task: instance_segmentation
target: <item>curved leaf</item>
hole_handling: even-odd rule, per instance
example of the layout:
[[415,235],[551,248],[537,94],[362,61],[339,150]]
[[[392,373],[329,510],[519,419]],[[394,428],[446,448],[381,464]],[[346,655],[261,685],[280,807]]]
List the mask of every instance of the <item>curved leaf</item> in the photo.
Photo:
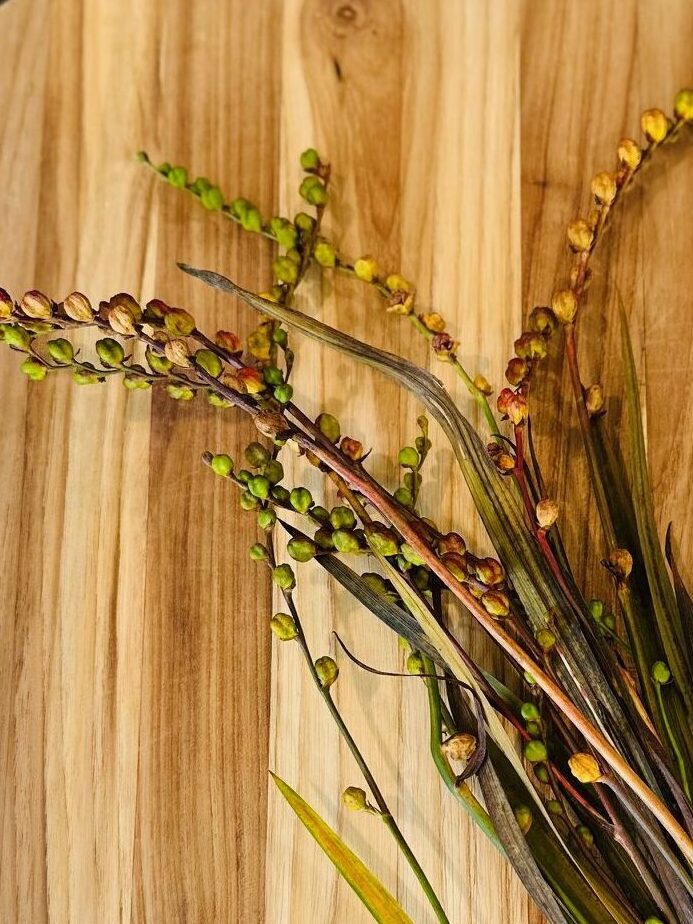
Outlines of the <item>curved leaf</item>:
[[330,828],[310,805],[283,780],[271,772],[274,782],[294,812],[376,920],[382,924],[413,924],[410,918],[391,894],[370,871],[354,852],[348,848],[334,830]]

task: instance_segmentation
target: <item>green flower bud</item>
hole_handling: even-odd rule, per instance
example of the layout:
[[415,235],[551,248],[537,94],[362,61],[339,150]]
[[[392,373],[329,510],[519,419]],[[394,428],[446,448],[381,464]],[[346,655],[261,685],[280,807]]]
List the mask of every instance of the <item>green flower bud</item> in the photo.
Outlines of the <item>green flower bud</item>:
[[241,220],[250,208],[252,208],[252,204],[246,199],[242,197],[237,197],[231,202],[230,207],[231,212],[234,217]]
[[240,495],[239,502],[241,507],[244,511],[248,511],[256,509],[259,503],[258,499],[252,495],[249,491],[245,491]]
[[651,674],[653,681],[659,685],[667,685],[671,680],[671,672],[667,664],[662,661],[657,661],[652,665]]
[[314,184],[308,189],[305,197],[310,204],[316,207],[323,207],[328,203],[329,197],[326,188],[322,183],[319,182]]
[[313,538],[315,543],[318,548],[324,551],[332,551],[334,548],[334,544],[332,538],[332,530],[328,527],[320,527],[315,533]]
[[210,405],[217,408],[227,408],[232,406],[232,402],[226,399],[212,391],[209,391],[207,400]]
[[270,621],[270,626],[271,630],[278,639],[282,641],[289,641],[295,639],[299,633],[292,617],[288,614],[282,613],[278,613],[273,616]]
[[154,373],[161,374],[165,374],[169,372],[173,364],[164,354],[157,353],[150,348],[147,348],[145,355],[146,360],[150,368]]
[[295,488],[291,491],[289,499],[291,505],[298,513],[305,514],[313,504],[313,499],[310,491],[303,487]]
[[326,267],[334,267],[336,262],[336,254],[334,246],[330,243],[326,241],[319,241],[314,248],[314,256],[319,265]]
[[41,381],[46,378],[47,373],[47,369],[45,365],[33,357],[28,357],[21,363],[20,367],[21,371],[32,381]]
[[523,753],[526,760],[531,763],[544,762],[548,756],[547,748],[543,742],[538,740],[532,740],[525,743],[523,750]]
[[419,652],[413,651],[408,656],[406,662],[406,669],[409,674],[418,675],[425,673],[425,668],[423,659]]
[[550,775],[547,766],[543,763],[539,763],[534,765],[534,773],[539,782],[546,784],[550,781]]
[[222,209],[223,205],[223,197],[221,192],[217,186],[212,186],[202,190],[200,197],[203,206],[210,211],[218,211]]
[[315,219],[311,216],[304,212],[300,212],[295,215],[294,222],[297,228],[305,234],[310,233],[313,229],[315,225]]
[[615,630],[616,624],[616,620],[614,614],[606,612],[603,616],[601,622],[602,626],[606,629],[612,632]]
[[303,170],[308,171],[317,169],[320,165],[320,159],[317,151],[313,148],[309,148],[302,152],[300,156],[300,165]]
[[333,415],[326,413],[322,413],[317,418],[315,422],[323,435],[331,442],[335,444],[339,441],[341,433],[339,421]]
[[251,472],[245,469],[241,469],[237,474],[238,480],[245,484],[249,482],[253,476]]
[[285,350],[288,342],[288,336],[287,331],[283,328],[275,326],[272,333],[272,338],[273,342]]
[[70,364],[74,358],[74,351],[71,343],[67,340],[63,338],[58,338],[47,342],[47,347],[48,353],[55,362],[61,364]]
[[210,189],[212,184],[206,177],[197,177],[191,185],[191,189],[195,194],[199,196],[206,190]]
[[259,527],[264,530],[268,530],[274,526],[277,518],[276,513],[273,508],[267,508],[259,511],[257,515],[257,522]]
[[256,468],[260,468],[270,462],[271,456],[267,448],[258,442],[252,442],[245,448],[244,453],[245,458],[251,467]]
[[269,365],[262,368],[263,376],[266,383],[273,386],[283,384],[283,374],[281,370],[275,366]]
[[526,725],[526,729],[530,736],[534,738],[540,738],[542,735],[542,727],[539,721],[529,721]]
[[540,711],[534,702],[524,702],[521,707],[521,714],[523,718],[528,721],[533,720],[538,720],[541,718]]
[[254,207],[250,207],[241,218],[241,224],[244,229],[249,232],[258,233],[262,232],[262,218],[258,209]]
[[293,261],[286,256],[280,256],[274,261],[272,266],[275,277],[281,282],[289,284],[294,284],[298,278],[298,267]]
[[139,376],[126,374],[123,379],[123,386],[129,390],[145,390],[151,387],[151,383],[147,380]]
[[219,357],[209,349],[201,349],[196,352],[194,357],[196,366],[202,369],[215,378],[218,378],[222,371],[223,365]]
[[410,564],[419,566],[424,565],[424,559],[407,543],[403,543],[401,546],[400,551],[406,562]]
[[350,508],[343,506],[338,506],[333,508],[329,516],[330,523],[334,529],[343,530],[353,530],[356,526],[356,518],[353,512]]
[[210,461],[210,466],[215,474],[219,475],[221,477],[228,477],[233,470],[234,464],[230,456],[226,454],[215,454]]
[[284,469],[282,464],[277,460],[272,460],[264,467],[262,472],[269,480],[273,485],[281,481],[284,476]]
[[268,557],[268,552],[265,546],[260,543],[253,544],[249,550],[250,558],[255,561],[267,561]]
[[328,511],[322,506],[316,505],[311,510],[311,514],[314,519],[323,524],[326,524],[330,522],[330,516]]
[[352,532],[342,529],[338,529],[331,533],[332,542],[336,551],[345,554],[354,554],[362,550],[357,536]]
[[413,503],[413,498],[411,493],[408,488],[400,487],[395,491],[393,496],[398,503],[406,507],[410,507]]
[[271,486],[269,479],[262,475],[258,475],[251,478],[248,484],[248,488],[252,495],[262,500],[268,499]]
[[390,529],[380,523],[372,523],[365,527],[365,534],[369,545],[376,553],[386,557],[395,555],[399,552],[399,547],[396,534]]
[[287,545],[287,551],[290,557],[296,561],[304,563],[314,558],[317,552],[317,546],[311,539],[300,539],[296,538],[289,541]]
[[408,471],[404,476],[403,480],[406,488],[413,494],[420,488],[422,481],[422,477],[418,472]]
[[367,572],[362,575],[362,579],[369,587],[372,591],[381,596],[390,595],[390,588],[386,580],[379,574],[372,572]]
[[79,385],[89,385],[103,382],[103,378],[96,373],[85,369],[78,368],[73,370],[72,377],[74,382]]
[[563,808],[561,803],[557,800],[553,799],[549,799],[546,803],[546,807],[549,814],[554,815],[561,815],[563,812]]
[[528,671],[524,671],[523,676],[526,683],[531,687],[536,685],[536,681],[532,675]]
[[292,399],[294,391],[292,386],[288,384],[282,384],[274,387],[273,394],[274,398],[281,404],[288,404]]
[[178,188],[183,188],[187,186],[188,176],[186,168],[181,166],[176,166],[170,170],[167,177],[170,184]]
[[424,567],[414,567],[411,572],[411,578],[414,585],[417,589],[423,592],[429,589],[430,581],[430,572]]
[[519,805],[514,810],[514,814],[519,827],[523,835],[527,834],[531,828],[533,819],[531,809],[525,805]]
[[650,916],[645,920],[644,924],[664,924],[666,923],[656,916]]
[[604,611],[604,605],[602,601],[597,599],[589,600],[588,607],[589,611],[592,617],[596,622],[600,622]]
[[121,365],[125,357],[125,353],[121,344],[113,338],[104,338],[96,342],[95,346],[97,354],[103,365],[109,367],[117,367]]
[[366,282],[372,282],[374,278],[378,275],[378,266],[376,261],[371,257],[366,256],[356,260],[354,264],[354,271],[356,276],[360,279]]
[[[594,836],[591,830],[587,826],[583,825],[578,825],[575,830],[577,834],[583,842],[587,847],[591,847],[594,842]],[[655,920],[653,919],[647,919],[650,920]]]
[[332,686],[338,677],[339,671],[337,664],[330,656],[324,656],[315,661],[315,668],[318,678],[323,689],[327,689]]
[[19,325],[13,325],[5,327],[4,338],[5,342],[11,347],[16,349],[27,350],[31,342],[31,336],[27,330]]
[[270,229],[280,246],[288,250],[294,248],[297,242],[297,232],[295,228],[287,219],[279,217],[273,217],[270,221]]
[[283,505],[289,504],[290,500],[290,493],[287,489],[280,485],[275,485],[271,490],[271,495],[275,500]]
[[543,651],[549,651],[556,645],[556,636],[550,629],[542,629],[537,632],[536,637],[537,642]]
[[155,169],[161,174],[165,177],[167,177],[172,168],[170,162],[163,162]]
[[283,564],[276,566],[273,570],[273,579],[276,585],[283,590],[290,591],[296,586],[295,576],[292,567],[287,564]]
[[413,469],[418,468],[420,461],[419,453],[412,447],[408,446],[400,449],[398,456],[398,461],[399,465],[405,467]]

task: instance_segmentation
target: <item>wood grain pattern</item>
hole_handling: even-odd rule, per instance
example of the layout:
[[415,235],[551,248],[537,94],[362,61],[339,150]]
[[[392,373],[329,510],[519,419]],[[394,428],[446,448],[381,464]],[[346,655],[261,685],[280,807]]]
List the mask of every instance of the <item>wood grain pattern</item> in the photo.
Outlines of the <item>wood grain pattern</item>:
[[[97,299],[121,290],[192,306],[201,322],[247,332],[253,320],[232,301],[212,295],[174,269],[177,258],[216,268],[257,290],[266,287],[272,251],[152,181],[131,156],[140,147],[218,180],[229,194],[247,194],[267,213],[297,209],[298,152],[313,143],[335,164],[335,192],[327,226],[349,254],[368,252],[417,281],[420,301],[440,310],[459,334],[466,363],[498,384],[525,310],[546,300],[567,265],[562,229],[585,201],[589,177],[610,164],[619,135],[635,132],[642,107],[668,104],[678,86],[691,82],[693,11],[687,0],[526,0],[349,0],[105,2],[87,0],[14,0],[0,9],[5,51],[0,66],[2,204],[0,283],[17,294],[35,285],[58,297],[77,286]],[[276,924],[366,922],[369,917],[266,781],[271,766],[313,803],[377,872],[417,922],[429,919],[420,892],[383,826],[340,809],[340,789],[360,781],[292,646],[271,648],[265,620],[272,606],[266,577],[246,560],[254,524],[197,461],[207,447],[238,457],[251,432],[237,417],[111,386],[79,390],[65,380],[27,385],[5,352],[0,366],[4,474],[0,496],[2,598],[0,602],[0,779],[0,919],[32,924],[261,922]],[[660,525],[674,519],[685,571],[693,567],[693,505],[690,495],[693,351],[689,295],[693,192],[691,159],[672,149],[653,165],[609,233],[580,338],[585,378],[602,379],[615,396],[609,412],[621,420],[615,293],[626,300],[636,341]],[[527,924],[540,920],[516,879],[456,808],[438,782],[427,753],[425,704],[418,684],[366,676],[344,663],[335,695],[398,817],[455,922]],[[373,472],[391,480],[397,475],[386,459],[415,435],[416,404],[381,378],[297,340],[296,396],[315,414],[329,407],[347,433],[374,443]],[[570,540],[582,574],[601,557],[597,519],[588,514],[589,545],[578,512],[586,492],[564,369],[556,355],[544,382],[549,423],[538,436],[551,487],[565,501]],[[364,659],[392,669],[403,662],[395,638],[307,565],[300,571],[299,598],[315,656],[334,651],[333,628]],[[326,319],[371,342],[429,363],[425,348],[365,290],[352,282],[312,276],[301,296]],[[436,431],[423,508],[461,527],[480,550],[486,541]],[[459,634],[475,654],[501,662],[477,629],[460,621]],[[303,464],[291,463],[287,476],[323,495],[324,486]],[[548,441],[556,424],[567,432],[569,462]],[[462,385],[437,366],[455,395],[469,407]]]

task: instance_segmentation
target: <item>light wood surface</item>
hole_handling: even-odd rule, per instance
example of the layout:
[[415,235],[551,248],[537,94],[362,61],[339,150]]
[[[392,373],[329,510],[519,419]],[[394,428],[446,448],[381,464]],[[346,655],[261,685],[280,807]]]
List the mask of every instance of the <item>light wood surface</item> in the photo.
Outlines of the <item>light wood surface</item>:
[[[421,303],[436,306],[459,334],[466,363],[498,385],[525,310],[545,301],[567,267],[563,226],[586,202],[589,176],[612,163],[617,138],[636,131],[641,109],[670,103],[677,88],[692,81],[693,9],[687,0],[629,2],[540,0],[316,0],[196,1],[13,0],[2,6],[0,283],[16,295],[36,285],[57,298],[78,287],[98,299],[122,290],[193,307],[198,320],[247,333],[253,321],[235,302],[212,295],[174,269],[177,258],[219,269],[255,289],[267,286],[272,251],[153,180],[133,159],[139,147],[217,180],[229,195],[246,194],[267,213],[297,209],[298,152],[314,143],[334,164],[334,202],[326,225],[350,255],[368,252],[417,281]],[[263,922],[270,924],[359,924],[371,919],[270,786],[266,769],[273,768],[315,805],[392,889],[417,923],[429,917],[415,882],[377,819],[346,814],[339,804],[340,789],[361,782],[292,646],[271,646],[267,624],[272,598],[263,572],[246,560],[255,525],[198,460],[208,447],[238,457],[252,433],[240,418],[111,385],[79,390],[66,380],[27,385],[5,350],[0,363],[2,430],[0,654],[0,921],[34,924]],[[629,309],[639,362],[660,525],[673,519],[685,570],[693,571],[693,505],[690,494],[693,351],[689,276],[693,239],[692,158],[672,149],[652,168],[611,229],[580,338],[586,379],[602,379],[616,396],[609,411],[620,420],[617,326],[612,321],[618,291]],[[343,662],[335,696],[455,924],[527,924],[540,920],[516,879],[441,789],[428,755],[425,704],[419,683],[367,676]],[[328,409],[339,416],[344,431],[374,446],[372,471],[391,480],[396,474],[386,459],[415,435],[416,404],[383,380],[297,339],[296,397],[312,414]],[[584,519],[584,477],[562,363],[554,357],[545,378],[547,421],[539,438],[550,486],[565,502],[567,531],[582,574],[601,557],[597,518]],[[309,565],[299,570],[299,597],[313,653],[334,653],[333,628],[363,659],[390,670],[403,663],[396,639]],[[303,287],[303,304],[360,337],[428,363],[426,349],[364,289],[348,281],[312,278]],[[480,550],[486,544],[438,432],[423,505],[442,523],[456,523]],[[501,663],[476,628],[460,623],[460,636],[476,655]],[[321,493],[324,487],[302,463],[287,464],[289,476]],[[462,385],[436,367],[473,418]],[[559,424],[567,435],[567,453],[548,441]]]

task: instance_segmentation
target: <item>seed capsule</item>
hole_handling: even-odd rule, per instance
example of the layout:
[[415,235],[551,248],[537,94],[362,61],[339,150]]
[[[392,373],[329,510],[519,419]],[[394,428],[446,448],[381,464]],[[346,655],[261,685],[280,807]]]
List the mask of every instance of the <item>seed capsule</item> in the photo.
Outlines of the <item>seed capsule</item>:
[[299,633],[293,619],[289,614],[281,613],[277,613],[270,619],[270,628],[274,635],[281,641],[289,641],[295,639]]
[[687,88],[679,91],[676,95],[674,102],[674,110],[677,117],[687,122],[693,122],[693,89]]
[[596,759],[589,753],[578,752],[574,754],[569,758],[568,762],[572,775],[581,782],[586,784],[596,782],[602,778],[602,772]]
[[623,138],[619,143],[617,153],[620,163],[631,171],[636,169],[640,164],[642,157],[642,150],[639,144],[635,141],[628,138]]
[[612,203],[615,197],[617,189],[615,179],[612,174],[605,172],[599,172],[593,179],[591,185],[591,190],[595,199],[598,203],[608,205]]
[[323,656],[316,661],[314,666],[319,680],[323,689],[328,689],[333,685],[337,678],[339,673],[339,669],[334,659],[328,656]]
[[342,801],[345,807],[353,811],[362,811],[366,810],[368,806],[366,794],[364,790],[357,787],[349,787],[342,793]]
[[669,126],[669,120],[663,111],[659,109],[651,109],[644,111],[641,117],[641,127],[648,140],[653,143],[661,143],[665,138],[668,132]]
[[628,578],[632,570],[633,564],[633,560],[631,555],[626,549],[615,549],[609,554],[608,563],[611,570],[617,578],[624,580]]
[[570,247],[576,252],[584,252],[589,250],[593,241],[593,231],[588,222],[583,219],[577,219],[569,223],[567,230],[567,236]]
[[585,403],[588,415],[591,417],[599,416],[605,412],[605,401],[604,392],[602,386],[598,384],[593,384],[586,389],[585,396]]
[[548,499],[542,499],[537,504],[535,510],[536,520],[541,529],[548,529],[555,524],[559,513],[559,506],[556,501]]
[[441,745],[441,749],[449,759],[460,762],[469,760],[476,749],[478,744],[477,739],[474,735],[466,733],[458,733],[445,740]]
[[519,827],[523,835],[527,834],[531,828],[533,819],[532,813],[529,807],[525,805],[519,805],[514,810],[514,814]]
[[561,324],[566,324],[572,323],[576,315],[578,306],[577,299],[572,290],[566,289],[555,292],[552,298],[552,309],[555,316]]
[[19,306],[22,313],[28,317],[40,320],[45,319],[50,317],[52,312],[52,302],[46,295],[37,290],[30,290],[23,295]]
[[190,354],[186,341],[180,339],[174,339],[165,343],[164,348],[164,352],[167,359],[174,365],[182,367],[187,367],[191,365],[189,360]]

